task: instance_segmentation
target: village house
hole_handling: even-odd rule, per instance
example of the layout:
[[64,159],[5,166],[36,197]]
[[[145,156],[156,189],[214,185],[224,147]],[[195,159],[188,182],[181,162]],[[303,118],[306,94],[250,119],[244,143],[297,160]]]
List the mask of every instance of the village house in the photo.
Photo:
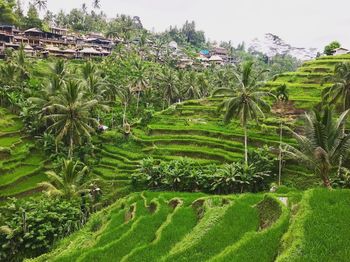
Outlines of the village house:
[[23,44],[25,52],[29,55],[34,56],[40,55],[44,57],[53,56],[57,57],[74,58],[95,57],[106,56],[110,55],[112,50],[118,41],[106,38],[102,35],[98,33],[91,33],[85,36],[81,36],[73,33],[69,33],[67,28],[50,27],[50,31],[44,31],[38,28],[31,28],[23,32],[10,25],[0,25],[0,54],[3,54],[6,48],[19,49],[20,45]]
[[213,56],[217,56],[221,57],[223,61],[227,61],[228,59],[228,51],[224,48],[217,46],[213,48],[210,50],[210,54],[211,58]]
[[333,55],[340,55],[349,54],[350,52],[350,50],[349,50],[345,48],[339,47],[341,48],[337,48],[333,50]]

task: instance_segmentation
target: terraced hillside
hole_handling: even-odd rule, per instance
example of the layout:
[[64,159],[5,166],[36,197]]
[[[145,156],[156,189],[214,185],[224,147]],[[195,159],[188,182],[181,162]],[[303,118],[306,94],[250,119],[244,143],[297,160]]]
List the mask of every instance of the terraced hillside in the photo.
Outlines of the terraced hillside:
[[321,93],[323,88],[330,85],[332,83],[327,83],[321,84],[324,78],[333,74],[336,64],[344,62],[350,62],[350,55],[339,55],[337,56],[328,56],[320,57],[315,60],[306,62],[295,72],[284,73],[280,75],[273,81],[268,82],[265,88],[270,89],[285,84],[287,85],[290,97],[296,108],[308,110],[313,106],[321,101]]
[[[289,193],[282,195],[245,194],[240,196],[209,196],[197,194],[171,193],[156,193],[146,192],[134,194],[120,200],[108,209],[96,214],[81,232],[76,233],[61,242],[54,251],[39,258],[34,261],[201,261],[345,261],[349,256],[348,243],[350,236],[346,221],[350,213],[350,191],[311,190],[304,193]],[[333,232],[342,232],[339,236]]]
[[[126,140],[121,138],[117,133],[108,132],[100,137],[101,143],[99,156],[100,161],[95,169],[95,173],[107,179],[114,180],[123,186],[127,185],[131,174],[137,169],[138,162],[143,158],[151,156],[156,159],[169,160],[184,157],[192,158],[204,164],[216,163],[221,164],[240,160],[243,156],[243,131],[238,122],[224,125],[222,121],[222,116],[217,111],[217,107],[222,100],[217,98],[208,98],[210,99],[188,101],[174,105],[163,112],[155,114],[145,130],[137,127],[132,128],[133,136]],[[322,57],[316,60],[307,62],[295,72],[281,74],[273,81],[268,82],[264,88],[270,91],[283,84],[287,85],[290,98],[290,103],[284,113],[283,119],[286,126],[296,129],[301,123],[298,116],[321,101],[321,92],[323,88],[331,83],[320,84],[326,76],[332,75],[335,65],[340,62],[350,61],[350,55],[338,56]],[[253,123],[249,125],[248,131],[250,148],[257,148],[266,144],[277,150],[279,143],[279,124],[281,120],[277,113],[279,108],[274,107],[272,113],[262,120],[259,126]],[[282,182],[287,185],[294,186],[302,189],[310,187],[318,183],[306,168],[289,162],[283,170]],[[286,135],[283,140],[291,144],[295,141]]]
[[23,136],[21,132],[22,126],[21,120],[16,116],[11,114],[4,109],[0,107],[0,200],[4,200],[8,197],[19,196],[25,196],[39,191],[37,184],[45,180],[47,176],[44,174],[45,164],[43,153],[35,150],[33,142]]

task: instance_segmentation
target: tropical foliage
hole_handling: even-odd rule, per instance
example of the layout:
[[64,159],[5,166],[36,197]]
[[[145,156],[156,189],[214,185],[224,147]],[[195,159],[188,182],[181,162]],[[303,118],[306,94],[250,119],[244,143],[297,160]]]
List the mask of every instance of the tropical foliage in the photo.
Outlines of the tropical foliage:
[[350,141],[350,134],[343,134],[341,126],[343,126],[347,118],[349,111],[343,112],[336,121],[333,117],[333,110],[327,107],[322,112],[318,111],[305,114],[305,134],[302,135],[292,131],[293,134],[299,145],[299,149],[286,144],[286,153],[308,165],[321,180],[322,178],[323,185],[331,189],[331,183],[330,178],[335,169],[339,168],[339,160],[347,157],[349,151]]
[[270,110],[270,105],[263,99],[269,96],[273,96],[271,93],[258,90],[261,85],[258,81],[262,74],[263,74],[267,71],[263,70],[254,75],[253,74],[253,62],[250,61],[243,64],[241,70],[233,73],[236,79],[236,84],[232,86],[228,87],[219,88],[214,91],[213,95],[220,95],[228,98],[221,103],[219,110],[225,108],[224,122],[228,122],[233,118],[239,120],[244,130],[245,163],[248,165],[248,147],[247,136],[248,120],[254,120],[258,121],[259,117],[264,117],[264,110],[266,111]]
[[25,258],[35,257],[49,250],[54,242],[68,235],[81,228],[85,220],[81,211],[79,201],[68,201],[60,199],[40,198],[38,199],[29,199],[25,201],[19,201],[14,199],[10,201],[4,206],[0,207],[0,237],[0,259],[3,261],[21,261]]
[[142,183],[146,184],[150,189],[156,189],[193,192],[202,191],[212,193],[224,194],[250,192],[258,192],[267,189],[273,176],[272,170],[274,169],[274,158],[269,155],[269,149],[266,147],[256,151],[249,152],[250,165],[246,166],[244,162],[238,162],[225,165],[221,167],[215,165],[203,166],[190,159],[184,159],[167,162],[160,162],[152,158],[148,158],[141,161],[139,170],[133,177],[133,181],[136,185]]

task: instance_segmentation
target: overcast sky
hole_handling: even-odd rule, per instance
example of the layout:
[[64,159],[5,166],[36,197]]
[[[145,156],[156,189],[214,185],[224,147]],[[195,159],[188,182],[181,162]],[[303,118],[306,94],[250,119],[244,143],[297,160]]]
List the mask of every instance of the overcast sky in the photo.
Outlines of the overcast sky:
[[[172,25],[182,25],[186,19],[195,21],[198,28],[205,31],[207,37],[211,40],[231,40],[236,44],[242,41],[248,42],[254,38],[261,36],[265,33],[272,33],[281,37],[289,43],[297,47],[314,47],[321,48],[332,40],[339,40],[344,47],[350,48],[350,0],[344,0],[227,0],[125,0],[101,0],[101,8],[110,18],[121,13],[140,16],[145,27],[150,30],[161,31]],[[93,0],[48,0],[48,8],[56,13],[61,9],[68,11],[75,7],[80,7],[84,1],[90,8]]]

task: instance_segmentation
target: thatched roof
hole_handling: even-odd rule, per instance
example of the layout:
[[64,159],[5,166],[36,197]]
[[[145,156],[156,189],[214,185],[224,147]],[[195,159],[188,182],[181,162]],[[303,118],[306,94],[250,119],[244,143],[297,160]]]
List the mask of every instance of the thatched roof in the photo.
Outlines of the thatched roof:
[[49,46],[45,48],[45,50],[50,51],[57,51],[55,52],[62,51],[57,47],[53,46]]
[[79,53],[86,54],[101,54],[100,52],[95,49],[91,47],[85,47],[85,48],[79,51]]
[[29,46],[31,45],[26,44],[24,47],[25,50],[33,50],[33,47]]
[[23,32],[26,33],[43,33],[40,29],[36,28],[31,28],[25,31]]
[[222,62],[223,60],[220,56],[216,55],[214,55],[210,57],[209,60],[209,61],[214,62]]

